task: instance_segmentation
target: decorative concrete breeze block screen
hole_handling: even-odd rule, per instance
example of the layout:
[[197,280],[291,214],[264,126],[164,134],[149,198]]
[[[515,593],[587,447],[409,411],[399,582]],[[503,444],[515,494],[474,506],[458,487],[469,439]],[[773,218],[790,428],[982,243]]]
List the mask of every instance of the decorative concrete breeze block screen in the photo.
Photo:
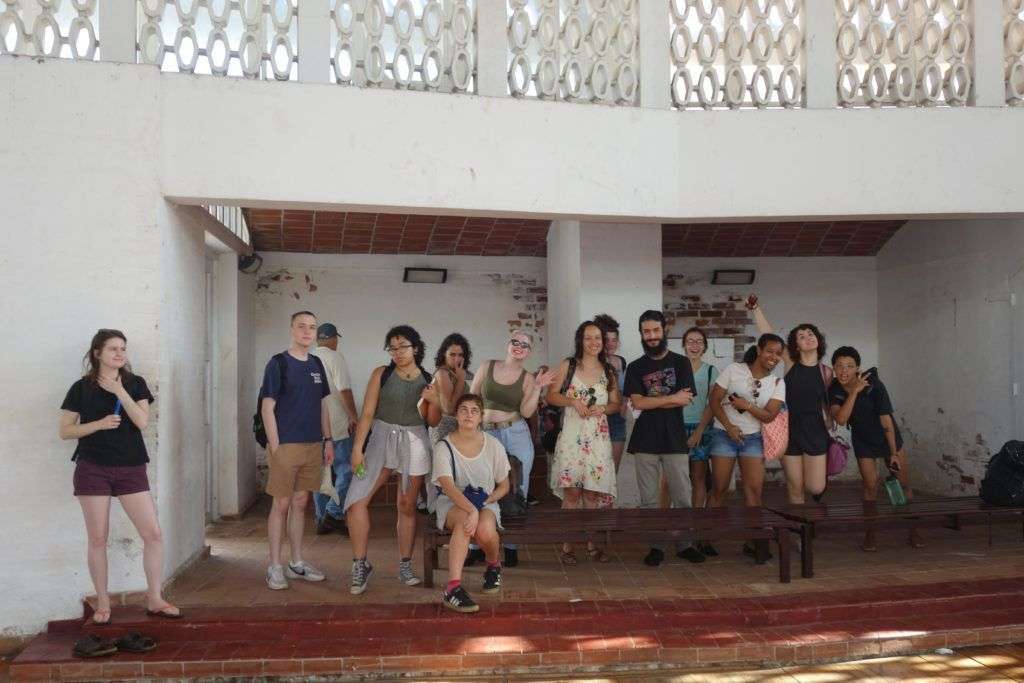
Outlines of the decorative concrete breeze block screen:
[[[671,25],[670,52],[673,72],[671,84],[672,102],[677,109],[700,107],[704,109],[754,107],[797,107],[803,105],[804,79],[802,68],[804,53],[803,10],[804,0],[670,0]],[[828,0],[809,0],[822,3]]]
[[[969,103],[973,80],[972,45],[974,34],[972,0],[835,0],[838,29],[836,42],[839,66],[838,97],[841,106],[892,106],[965,105]],[[995,0],[975,0],[989,3]]]
[[[162,71],[237,76],[283,80],[297,79],[297,0],[138,0],[140,26],[137,45],[139,62],[159,65]],[[103,0],[125,2],[129,0]]]
[[331,0],[333,80],[339,84],[448,92],[475,92],[476,19],[474,0]]
[[43,57],[59,57],[91,61],[99,58],[97,0],[0,0],[0,7],[3,11],[0,15],[0,54],[19,54]]
[[1004,24],[1005,70],[1007,94],[1007,102],[1013,105],[1024,105],[1024,0],[1004,0],[1005,17]]
[[637,9],[638,2],[653,2],[657,0],[508,0],[508,39],[510,50],[508,62],[508,92],[515,97],[530,97],[634,106],[638,104],[639,66],[639,25]]

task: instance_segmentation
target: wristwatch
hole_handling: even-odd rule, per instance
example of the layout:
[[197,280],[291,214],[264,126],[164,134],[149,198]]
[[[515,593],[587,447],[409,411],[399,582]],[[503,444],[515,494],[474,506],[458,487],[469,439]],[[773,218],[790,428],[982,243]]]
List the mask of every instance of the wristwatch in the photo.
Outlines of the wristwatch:
[[329,437],[326,437],[321,440],[325,443],[331,442],[333,440]]

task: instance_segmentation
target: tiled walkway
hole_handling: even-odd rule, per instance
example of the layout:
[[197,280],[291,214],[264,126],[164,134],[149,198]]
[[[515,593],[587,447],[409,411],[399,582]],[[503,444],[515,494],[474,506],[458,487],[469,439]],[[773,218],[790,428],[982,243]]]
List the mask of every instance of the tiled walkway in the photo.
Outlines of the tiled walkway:
[[[1024,550],[1019,523],[994,527],[993,546],[988,546],[984,526],[959,531],[932,528],[924,532],[926,548],[915,550],[906,545],[904,533],[879,531],[878,553],[863,553],[857,534],[823,534],[815,544],[815,579],[794,578],[791,584],[779,584],[775,562],[760,566],[741,554],[736,543],[720,546],[721,555],[697,566],[669,555],[669,561],[655,569],[640,563],[647,547],[631,544],[611,548],[612,563],[595,565],[577,548],[580,561],[577,567],[564,567],[558,560],[556,545],[533,545],[520,548],[520,566],[505,570],[503,589],[499,597],[474,596],[483,600],[552,601],[650,598],[698,598],[763,596],[860,588],[885,592],[886,587],[941,582],[961,579],[1024,577]],[[368,555],[376,570],[366,595],[350,597],[347,583],[352,551],[347,538],[338,534],[316,537],[308,527],[304,556],[328,575],[324,584],[294,583],[288,591],[270,591],[265,588],[266,551],[265,506],[260,506],[239,522],[226,522],[210,526],[207,536],[212,554],[185,573],[173,584],[169,597],[181,605],[257,605],[325,603],[342,604],[435,602],[438,591],[398,585],[393,510],[386,508],[373,509],[374,528]],[[856,500],[857,488],[847,486],[829,491],[832,500]],[[482,567],[466,568],[466,585],[471,590],[481,579]],[[444,568],[435,575],[439,586],[447,573]],[[413,566],[421,567],[417,545]],[[442,567],[446,567],[446,553],[441,554]],[[770,496],[778,498],[782,491],[773,491]]]
[[[87,629],[109,637],[134,628],[159,637],[158,651],[141,656],[119,655],[106,662],[74,662],[69,656],[70,644],[82,634],[81,621],[51,622],[50,633],[33,641],[11,669],[14,680],[234,676],[306,677],[321,673],[352,680],[461,676],[463,680],[525,680],[542,675],[646,675],[628,680],[777,680],[794,681],[928,680],[1012,680],[1021,674],[1020,651],[998,645],[1024,641],[1024,556],[1020,523],[995,527],[990,547],[985,528],[927,530],[925,549],[908,548],[903,532],[879,532],[878,553],[862,553],[856,535],[822,534],[816,542],[816,577],[779,584],[774,561],[758,567],[734,543],[721,545],[721,555],[697,566],[675,558],[654,569],[639,562],[647,549],[635,543],[612,547],[612,563],[591,564],[582,552],[578,567],[561,566],[555,545],[535,544],[520,548],[520,567],[506,569],[503,592],[491,598],[478,591],[482,568],[468,568],[464,582],[482,605],[478,615],[454,615],[437,604],[439,589],[400,586],[395,577],[394,512],[375,508],[370,557],[378,568],[367,594],[353,598],[346,588],[351,551],[346,537],[307,535],[305,558],[325,571],[329,579],[317,585],[294,581],[289,591],[271,591],[265,588],[265,504],[241,521],[216,524],[207,531],[212,553],[178,578],[168,594],[187,614],[181,622],[145,619],[137,607],[118,607],[111,626]],[[977,656],[944,657],[927,654],[945,646],[986,645]],[[857,498],[855,487],[836,487],[828,493],[834,503]],[[845,661],[904,654],[918,655],[894,660]],[[722,667],[759,667],[756,672],[723,672]],[[708,668],[696,678],[680,673],[695,667]]]

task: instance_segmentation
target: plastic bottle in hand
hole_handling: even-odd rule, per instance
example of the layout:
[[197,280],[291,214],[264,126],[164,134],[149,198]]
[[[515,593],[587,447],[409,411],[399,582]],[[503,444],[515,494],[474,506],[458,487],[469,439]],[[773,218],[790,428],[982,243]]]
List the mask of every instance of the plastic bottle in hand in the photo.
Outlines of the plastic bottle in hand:
[[353,469],[353,473],[356,478],[361,479],[365,478],[366,474],[366,469],[364,463],[360,463],[355,467]]

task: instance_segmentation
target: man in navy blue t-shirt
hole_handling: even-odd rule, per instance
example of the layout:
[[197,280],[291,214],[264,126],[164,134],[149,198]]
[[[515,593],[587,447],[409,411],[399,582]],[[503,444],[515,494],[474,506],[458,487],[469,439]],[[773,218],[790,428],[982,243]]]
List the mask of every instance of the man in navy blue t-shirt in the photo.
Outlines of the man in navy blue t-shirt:
[[[310,492],[319,489],[323,465],[332,463],[334,457],[327,400],[330,392],[323,364],[309,352],[316,339],[317,319],[310,311],[300,311],[291,317],[291,345],[287,350],[270,359],[265,369],[261,393],[260,410],[267,438],[269,472],[266,490],[274,499],[267,523],[271,558],[266,580],[269,588],[276,590],[288,588],[287,578],[324,581],[324,574],[302,559],[301,550],[306,506]],[[281,564],[282,532],[287,524],[291,556],[287,569]]]

